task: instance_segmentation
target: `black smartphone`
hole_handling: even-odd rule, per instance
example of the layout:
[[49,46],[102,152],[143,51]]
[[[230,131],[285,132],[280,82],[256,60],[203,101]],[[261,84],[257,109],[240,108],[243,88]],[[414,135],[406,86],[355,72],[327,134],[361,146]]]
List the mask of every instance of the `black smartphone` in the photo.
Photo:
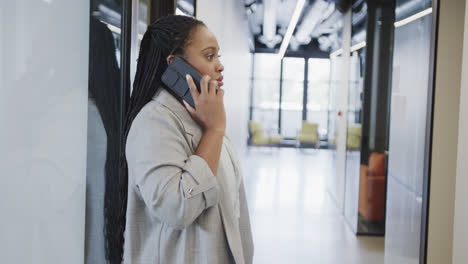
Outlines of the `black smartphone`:
[[182,58],[176,56],[163,74],[161,78],[162,81],[166,86],[170,90],[193,107],[195,108],[195,104],[191,95],[189,87],[186,79],[186,75],[189,74],[192,78],[199,92],[201,92],[200,83],[202,76]]

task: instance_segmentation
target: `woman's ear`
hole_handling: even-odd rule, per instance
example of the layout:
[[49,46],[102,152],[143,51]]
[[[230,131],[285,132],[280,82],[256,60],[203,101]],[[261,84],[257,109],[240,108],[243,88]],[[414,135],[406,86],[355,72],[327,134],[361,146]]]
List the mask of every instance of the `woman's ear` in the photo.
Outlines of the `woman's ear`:
[[167,58],[167,64],[170,65],[175,57],[174,55],[169,55]]

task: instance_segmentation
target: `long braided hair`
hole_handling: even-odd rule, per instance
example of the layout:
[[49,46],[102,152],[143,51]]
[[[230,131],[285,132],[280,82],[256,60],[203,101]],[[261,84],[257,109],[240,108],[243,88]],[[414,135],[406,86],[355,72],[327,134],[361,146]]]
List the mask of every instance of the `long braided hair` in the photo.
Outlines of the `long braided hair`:
[[126,140],[133,121],[142,108],[151,100],[161,86],[161,76],[168,66],[166,58],[170,55],[184,55],[184,49],[188,44],[191,39],[191,34],[197,26],[205,26],[203,22],[190,17],[171,15],[162,18],[150,25],[144,35],[141,44],[137,65],[137,69],[134,81],[132,94],[130,98],[124,124],[124,128],[122,142],[122,150],[120,154],[120,167],[118,175],[113,179],[106,181],[105,202],[104,206],[105,222],[104,230],[106,242],[106,257],[109,262],[113,264],[122,262],[126,216],[128,188],[128,169],[125,151]]

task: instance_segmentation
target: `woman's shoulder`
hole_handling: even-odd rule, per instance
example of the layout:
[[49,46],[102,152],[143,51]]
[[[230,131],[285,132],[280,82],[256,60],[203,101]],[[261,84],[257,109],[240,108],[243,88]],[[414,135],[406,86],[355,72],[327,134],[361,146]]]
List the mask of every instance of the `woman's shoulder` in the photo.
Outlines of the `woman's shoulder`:
[[137,115],[132,125],[145,127],[145,125],[154,126],[162,125],[167,126],[167,125],[172,126],[183,127],[182,121],[180,119],[173,111],[164,105],[154,100],[152,100],[145,105]]
[[127,139],[127,143],[135,141],[139,138],[154,137],[156,136],[161,137],[165,134],[179,135],[183,137],[185,133],[184,125],[177,116],[169,109],[163,105],[155,101],[151,101],[142,108],[133,121],[130,128]]

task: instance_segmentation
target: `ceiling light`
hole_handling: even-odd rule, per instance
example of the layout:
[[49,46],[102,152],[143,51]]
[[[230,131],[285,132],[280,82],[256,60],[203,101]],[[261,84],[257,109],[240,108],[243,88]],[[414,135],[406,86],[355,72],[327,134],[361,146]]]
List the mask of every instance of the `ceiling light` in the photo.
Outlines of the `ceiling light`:
[[337,50],[331,53],[330,52],[330,57],[332,58],[337,57],[343,53],[343,49],[341,48]]
[[110,30],[118,34],[121,34],[121,29],[113,25],[102,20],[99,20],[106,25],[109,29]]
[[394,25],[397,28],[407,24],[432,13],[432,7],[427,9],[413,15],[409,17],[399,21],[395,22]]
[[350,50],[352,52],[356,51],[362,48],[366,47],[366,42],[364,41],[361,42],[351,47]]
[[280,47],[278,55],[281,59],[283,57],[289,44],[291,38],[303,9],[305,4],[305,0],[298,0],[293,14],[290,21],[289,25]]

